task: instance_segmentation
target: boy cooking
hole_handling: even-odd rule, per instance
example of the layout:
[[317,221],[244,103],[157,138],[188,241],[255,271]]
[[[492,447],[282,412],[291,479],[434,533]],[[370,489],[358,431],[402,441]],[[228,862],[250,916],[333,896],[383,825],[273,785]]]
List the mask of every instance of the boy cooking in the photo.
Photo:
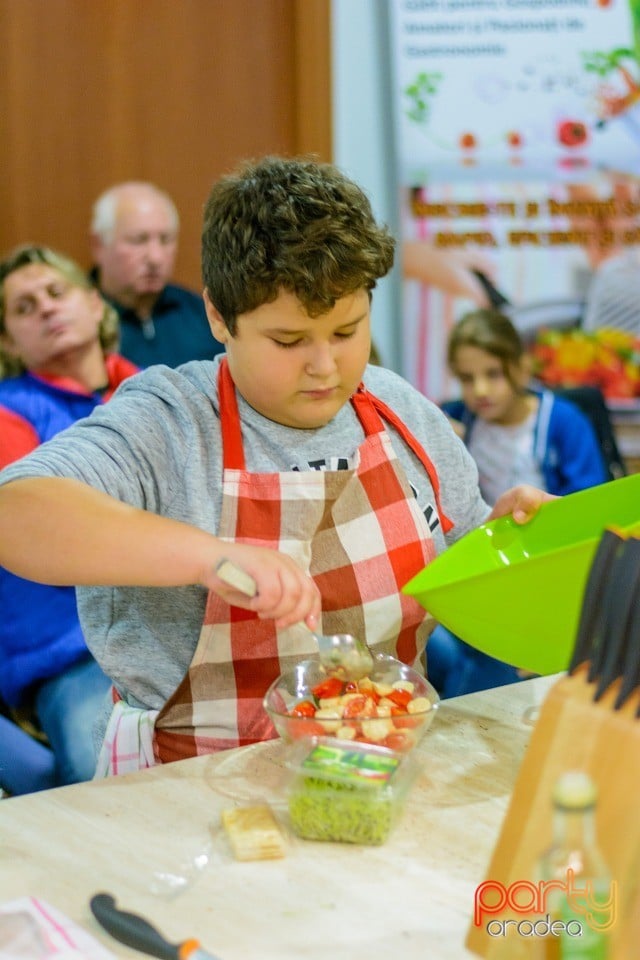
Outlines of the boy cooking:
[[[202,244],[204,300],[213,335],[226,346],[225,356],[172,368],[152,367],[128,381],[109,403],[0,475],[0,562],[23,577],[78,586],[79,613],[89,647],[114,684],[99,766],[103,773],[116,773],[261,740],[274,734],[261,705],[264,692],[279,672],[318,649],[308,627],[323,633],[351,633],[411,664],[420,656],[428,631],[426,612],[400,588],[436,554],[490,516],[479,493],[475,465],[439,410],[394,372],[367,365],[370,349],[370,301],[377,281],[392,267],[394,242],[385,227],[377,225],[365,194],[335,167],[310,160],[269,157],[215,183],[205,208]],[[502,495],[491,516],[510,513],[521,523],[537,509],[545,495],[529,486]],[[252,600],[221,581],[214,570],[224,556],[246,570],[257,582],[258,594]]]

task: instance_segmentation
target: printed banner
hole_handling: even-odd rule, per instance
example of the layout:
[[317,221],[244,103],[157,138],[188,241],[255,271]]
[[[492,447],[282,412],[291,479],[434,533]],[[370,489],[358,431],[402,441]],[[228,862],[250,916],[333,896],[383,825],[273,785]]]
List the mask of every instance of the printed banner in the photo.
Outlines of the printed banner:
[[640,242],[640,194],[636,177],[640,169],[640,73],[637,54],[640,29],[640,0],[390,0],[403,266],[403,375],[436,401],[456,390],[446,370],[446,344],[451,325],[485,296],[475,270],[486,276],[509,303],[510,316],[528,334],[542,324],[568,325],[579,321],[592,273],[607,259]]

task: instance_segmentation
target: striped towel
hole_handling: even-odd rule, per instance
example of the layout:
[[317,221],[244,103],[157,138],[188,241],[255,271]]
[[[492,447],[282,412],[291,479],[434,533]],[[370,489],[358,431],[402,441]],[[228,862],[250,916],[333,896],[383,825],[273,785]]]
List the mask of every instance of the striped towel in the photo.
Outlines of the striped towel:
[[159,711],[139,708],[128,705],[124,700],[118,700],[114,705],[107,727],[103,743],[97,761],[95,779],[143,770],[155,765],[154,751],[153,747],[155,722]]

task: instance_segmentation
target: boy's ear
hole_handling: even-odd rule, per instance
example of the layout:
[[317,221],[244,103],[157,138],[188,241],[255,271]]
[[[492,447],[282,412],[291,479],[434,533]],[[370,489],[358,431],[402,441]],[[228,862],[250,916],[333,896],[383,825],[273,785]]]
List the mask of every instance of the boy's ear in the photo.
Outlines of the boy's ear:
[[225,344],[229,338],[229,332],[220,313],[211,301],[206,287],[203,293],[203,298],[206,312],[210,328],[215,339],[221,343]]

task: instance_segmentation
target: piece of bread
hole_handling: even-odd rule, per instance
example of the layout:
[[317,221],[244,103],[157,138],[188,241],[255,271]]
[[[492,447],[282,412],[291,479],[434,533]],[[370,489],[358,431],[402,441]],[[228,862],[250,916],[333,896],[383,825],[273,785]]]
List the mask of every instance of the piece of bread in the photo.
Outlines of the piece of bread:
[[269,806],[264,804],[260,805],[232,808],[223,810],[221,816],[223,825],[228,836],[235,858],[242,861],[281,858],[285,856],[285,844],[282,832]]

